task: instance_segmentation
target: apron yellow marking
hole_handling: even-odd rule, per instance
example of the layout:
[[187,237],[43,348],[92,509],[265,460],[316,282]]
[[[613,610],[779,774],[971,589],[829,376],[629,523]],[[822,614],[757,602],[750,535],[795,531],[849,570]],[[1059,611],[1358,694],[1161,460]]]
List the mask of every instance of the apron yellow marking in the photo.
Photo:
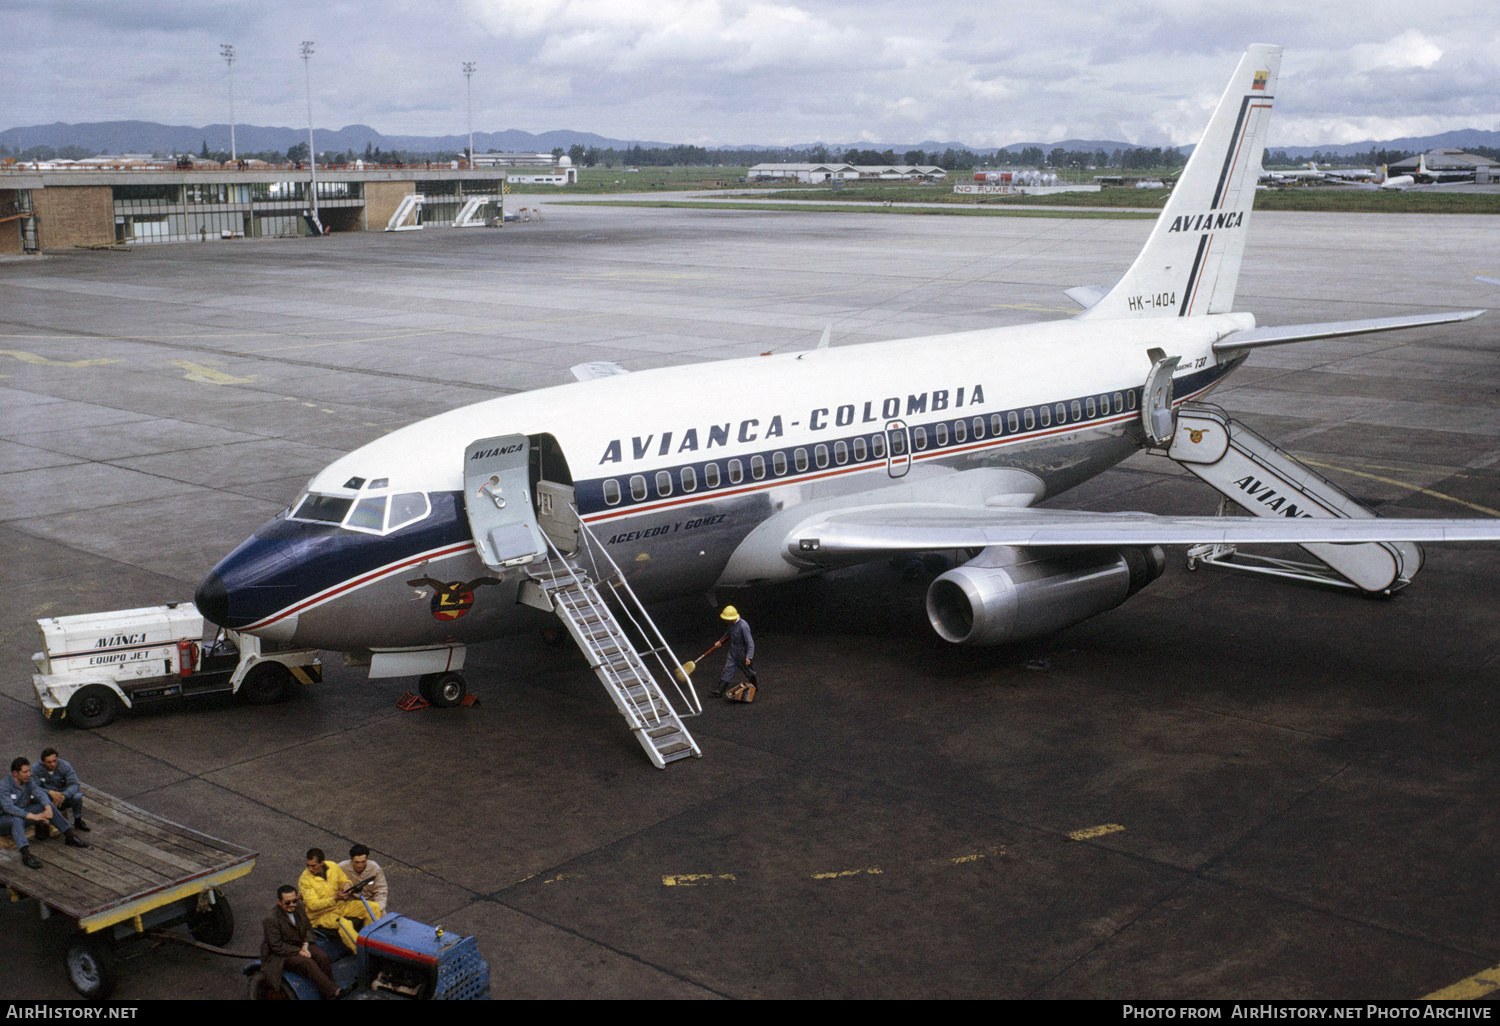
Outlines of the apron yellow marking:
[[738,882],[735,874],[680,874],[678,875],[663,875],[662,880],[663,886],[698,886],[705,882],[719,881]]
[[1411,489],[1416,492],[1463,506],[1493,517],[1500,517],[1500,511],[1402,481],[1360,471],[1334,464],[1325,463],[1304,458],[1306,464],[1323,469],[1329,469],[1397,486]]
[[848,877],[860,875],[883,875],[883,871],[875,866],[871,868],[812,874],[811,879],[831,879],[843,877]]
[[25,363],[40,366],[53,366],[71,368],[81,368],[123,362],[122,360],[101,358],[71,361],[62,361],[50,359],[30,352],[11,350],[0,350],[0,355],[10,356]]
[[1475,1000],[1486,996],[1500,989],[1500,967],[1495,967],[1484,971],[1427,995],[1421,1000]]
[[1069,840],[1079,841],[1124,831],[1126,827],[1116,824],[1105,824],[1070,832],[1067,836]]
[[171,366],[177,367],[187,372],[182,376],[186,380],[201,383],[217,385],[227,385],[246,384],[258,379],[254,376],[241,378],[185,360],[169,361]]

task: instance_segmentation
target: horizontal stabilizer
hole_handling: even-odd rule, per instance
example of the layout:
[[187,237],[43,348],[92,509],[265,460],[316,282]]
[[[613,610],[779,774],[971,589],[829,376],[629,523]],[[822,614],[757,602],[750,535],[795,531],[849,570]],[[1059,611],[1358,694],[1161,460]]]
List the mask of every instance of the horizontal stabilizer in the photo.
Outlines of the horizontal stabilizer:
[[1064,290],[1064,294],[1085,309],[1092,307],[1108,294],[1110,287],[1102,285],[1091,285],[1089,286],[1078,286]]
[[1162,516],[1138,512],[1106,513],[1074,510],[981,508],[915,505],[835,514],[801,525],[787,538],[789,556],[808,563],[847,561],[849,556],[895,552],[982,548],[994,545],[1078,547],[1153,545],[1408,542],[1463,542],[1500,541],[1500,518],[1431,519],[1379,518],[1364,519],[1194,516]]
[[575,365],[569,369],[578,381],[585,381],[617,375],[628,374],[628,371],[617,363],[610,361],[596,361]]
[[1408,328],[1438,325],[1469,320],[1481,315],[1485,310],[1471,310],[1442,313],[1379,318],[1248,329],[1231,333],[1212,345],[1215,353],[1220,354],[1265,346],[1278,345],[1320,339],[1373,333]]

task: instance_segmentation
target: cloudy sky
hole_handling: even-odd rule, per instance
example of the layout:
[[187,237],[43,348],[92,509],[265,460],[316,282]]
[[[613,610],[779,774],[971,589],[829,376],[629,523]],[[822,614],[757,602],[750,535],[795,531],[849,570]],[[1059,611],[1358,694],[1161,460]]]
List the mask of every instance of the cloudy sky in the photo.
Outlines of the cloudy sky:
[[1313,145],[1426,134],[1460,128],[1500,129],[1500,4],[1493,0],[1033,0],[1027,3],[943,0],[305,0],[5,0],[0,55],[0,128],[50,123],[137,119],[195,126],[228,121],[228,87],[218,44],[233,43],[235,112],[238,123],[299,126],[307,119],[300,42],[312,39],[313,118],[320,129],[362,123],[388,134],[452,135],[467,130],[462,62],[473,61],[474,128],[478,131],[575,129],[613,137],[703,144],[957,141],[978,147],[1087,137],[1157,145],[1194,142],[1246,43],[1271,42],[1286,46],[1271,145]]

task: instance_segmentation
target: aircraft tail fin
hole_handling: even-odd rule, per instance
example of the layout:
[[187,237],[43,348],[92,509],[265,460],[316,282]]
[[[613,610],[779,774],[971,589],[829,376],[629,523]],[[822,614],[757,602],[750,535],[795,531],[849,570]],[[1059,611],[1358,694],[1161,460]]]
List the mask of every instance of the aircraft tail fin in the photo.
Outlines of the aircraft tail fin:
[[1144,246],[1129,270],[1104,298],[1077,316],[1089,319],[1110,319],[1194,316],[1229,312],[1233,303],[1282,52],[1280,45],[1254,44],[1247,49]]

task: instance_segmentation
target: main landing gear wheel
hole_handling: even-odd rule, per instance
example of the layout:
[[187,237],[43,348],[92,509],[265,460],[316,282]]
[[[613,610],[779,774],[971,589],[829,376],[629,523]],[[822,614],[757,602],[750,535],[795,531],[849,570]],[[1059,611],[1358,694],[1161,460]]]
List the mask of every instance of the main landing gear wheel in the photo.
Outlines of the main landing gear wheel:
[[116,983],[115,960],[112,944],[109,938],[91,938],[75,942],[68,950],[65,960],[69,981],[82,996],[91,1000],[103,1000],[111,994]]
[[71,696],[67,706],[67,720],[75,726],[86,729],[92,729],[105,726],[114,721],[120,710],[120,702],[114,691],[102,684],[89,684],[80,689]]
[[454,671],[423,675],[419,680],[419,691],[422,697],[435,707],[454,707],[461,703],[467,692],[466,680],[461,673]]

